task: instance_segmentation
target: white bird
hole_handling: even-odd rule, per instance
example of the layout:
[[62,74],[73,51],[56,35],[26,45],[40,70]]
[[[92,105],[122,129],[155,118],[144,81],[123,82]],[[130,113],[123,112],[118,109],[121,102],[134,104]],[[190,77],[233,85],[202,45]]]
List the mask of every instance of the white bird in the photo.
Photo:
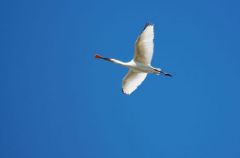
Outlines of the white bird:
[[99,55],[95,55],[95,58],[101,59],[124,66],[129,68],[127,75],[123,78],[122,83],[122,92],[129,95],[135,90],[136,90],[139,85],[144,81],[148,73],[151,73],[159,75],[161,73],[162,73],[166,76],[172,76],[171,74],[164,72],[159,68],[155,68],[151,66],[151,62],[153,54],[154,42],[153,43],[154,35],[154,28],[153,24],[147,23],[144,28],[142,32],[135,42],[135,50],[134,57],[131,61],[127,62],[123,62],[112,58],[106,58]]

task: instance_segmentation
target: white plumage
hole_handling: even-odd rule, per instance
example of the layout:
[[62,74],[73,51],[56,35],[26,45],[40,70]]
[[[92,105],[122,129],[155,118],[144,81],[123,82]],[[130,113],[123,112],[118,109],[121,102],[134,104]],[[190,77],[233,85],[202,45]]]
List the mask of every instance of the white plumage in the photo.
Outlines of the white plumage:
[[154,45],[153,41],[154,37],[154,29],[153,25],[146,25],[143,31],[137,39],[135,44],[135,48],[134,61],[145,64],[146,65],[150,65],[151,63],[152,58],[153,54]]
[[152,73],[157,74],[163,73],[166,76],[172,76],[168,73],[164,73],[161,69],[152,67],[151,62],[153,54],[154,45],[153,41],[154,37],[154,27],[151,23],[147,23],[144,28],[144,29],[140,35],[137,39],[135,43],[135,48],[134,59],[129,62],[123,62],[115,59],[109,58],[105,58],[99,55],[94,56],[97,58],[102,59],[121,65],[129,68],[129,70],[127,74],[123,79],[122,84],[122,92],[129,95],[134,91],[135,91],[140,84],[144,81],[148,73]]
[[143,72],[138,72],[130,69],[127,74],[124,78],[122,82],[122,89],[123,93],[127,94],[131,94],[145,79],[147,75],[147,73]]

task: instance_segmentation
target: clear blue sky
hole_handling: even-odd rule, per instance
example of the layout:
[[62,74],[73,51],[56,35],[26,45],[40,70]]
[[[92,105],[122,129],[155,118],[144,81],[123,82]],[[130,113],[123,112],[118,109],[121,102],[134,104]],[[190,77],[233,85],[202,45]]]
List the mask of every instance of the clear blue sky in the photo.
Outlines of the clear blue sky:
[[[20,1],[2,0],[0,4],[0,81],[1,85],[0,116],[0,158],[7,158],[140,158],[240,158],[240,152],[240,30],[240,2],[228,0],[204,0],[198,1],[184,0],[178,1],[172,0],[156,1],[152,0],[144,1],[130,1],[126,0],[116,1],[81,0],[57,1]],[[155,52],[152,64],[174,74],[174,78],[168,78],[161,76],[149,75],[143,84],[130,96],[126,96],[121,93],[121,81],[128,69],[102,61],[97,61],[93,57],[96,52],[108,57],[112,57],[127,61],[132,58],[134,43],[144,24],[149,21],[155,24]]]

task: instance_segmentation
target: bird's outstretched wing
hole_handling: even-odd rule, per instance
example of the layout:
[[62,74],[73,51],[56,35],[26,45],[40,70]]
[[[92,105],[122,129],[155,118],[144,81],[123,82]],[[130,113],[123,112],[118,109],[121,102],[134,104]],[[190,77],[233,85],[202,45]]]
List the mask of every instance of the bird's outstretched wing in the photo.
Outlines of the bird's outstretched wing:
[[141,63],[146,64],[144,65],[149,65],[151,62],[153,54],[154,42],[153,43],[154,35],[154,26],[151,24],[147,23],[144,28],[144,29],[140,35],[137,39],[135,43],[135,49],[134,60]]
[[134,71],[130,69],[127,74],[124,78],[122,82],[122,90],[124,94],[126,94],[130,95],[133,91],[137,89],[137,88],[145,79],[147,75],[147,73],[139,72]]

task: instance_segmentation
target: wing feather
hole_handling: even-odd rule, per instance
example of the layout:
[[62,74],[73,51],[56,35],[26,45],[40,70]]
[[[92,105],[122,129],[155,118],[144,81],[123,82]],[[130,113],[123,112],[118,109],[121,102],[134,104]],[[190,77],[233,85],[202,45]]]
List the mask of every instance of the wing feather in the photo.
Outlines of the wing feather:
[[144,64],[147,65],[151,64],[152,56],[153,56],[154,42],[153,43],[154,35],[154,26],[151,24],[146,24],[146,25],[143,31],[137,39],[135,45],[135,49],[134,60],[136,61]]
[[133,91],[137,89],[137,88],[145,79],[147,75],[147,73],[132,71],[134,70],[129,70],[127,74],[124,78],[122,82],[122,90],[124,94],[126,94],[130,95]]

